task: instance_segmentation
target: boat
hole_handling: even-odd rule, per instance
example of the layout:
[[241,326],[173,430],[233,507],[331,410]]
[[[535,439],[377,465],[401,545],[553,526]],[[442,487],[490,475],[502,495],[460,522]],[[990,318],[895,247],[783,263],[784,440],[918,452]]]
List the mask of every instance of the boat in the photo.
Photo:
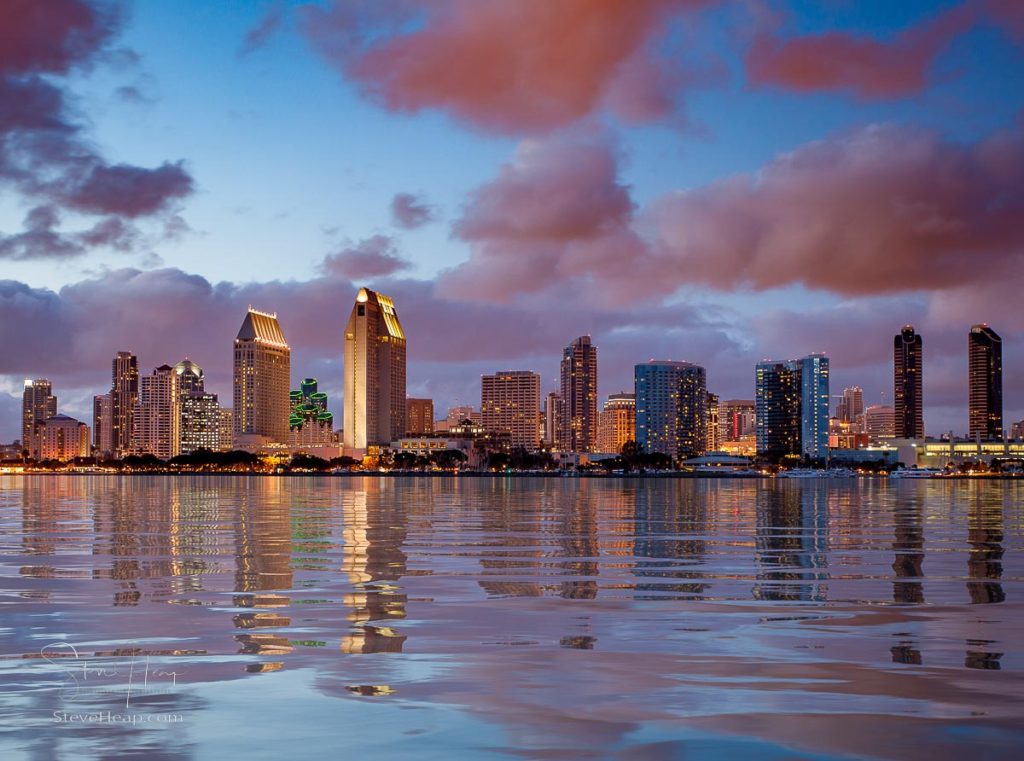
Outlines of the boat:
[[933,478],[941,475],[944,471],[937,469],[921,468],[915,467],[903,468],[892,471],[889,475],[890,478],[899,479],[910,479]]
[[809,478],[823,478],[828,477],[828,472],[823,470],[819,470],[807,468],[797,468],[779,472],[777,478],[784,478],[805,479]]

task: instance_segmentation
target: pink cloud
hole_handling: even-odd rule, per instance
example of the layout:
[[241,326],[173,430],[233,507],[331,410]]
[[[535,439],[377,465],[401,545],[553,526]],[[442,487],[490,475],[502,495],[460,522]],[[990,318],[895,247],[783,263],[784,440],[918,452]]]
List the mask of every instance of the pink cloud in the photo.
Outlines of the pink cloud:
[[[505,133],[546,131],[578,120],[610,104],[632,120],[660,119],[674,113],[680,56],[663,56],[654,48],[672,17],[711,4],[713,0],[563,0],[556,2],[479,2],[475,0],[444,0],[424,6],[392,0],[358,8],[344,2],[335,2],[325,9],[314,6],[304,9],[305,31],[322,54],[373,98],[391,110],[412,112],[435,107],[481,129]],[[637,72],[645,72],[643,91],[631,95],[623,90],[637,84]]]
[[863,99],[878,100],[894,99],[919,93],[927,87],[934,61],[955,37],[967,30],[976,18],[974,7],[967,3],[944,12],[925,22],[904,31],[887,41],[843,32],[830,32],[818,35],[786,39],[766,34],[755,36],[746,58],[748,79],[755,85],[773,85],[800,92],[827,91],[849,92]]
[[376,235],[358,243],[354,246],[325,257],[321,267],[326,273],[355,280],[371,279],[390,275],[410,267],[410,262],[399,255],[391,238],[383,235]]
[[395,195],[391,201],[390,208],[393,221],[399,227],[410,230],[419,228],[429,223],[435,219],[435,210],[421,198],[409,193],[402,192]]
[[982,0],[983,6],[993,20],[1008,32],[1017,41],[1024,42],[1024,4],[1017,0]]

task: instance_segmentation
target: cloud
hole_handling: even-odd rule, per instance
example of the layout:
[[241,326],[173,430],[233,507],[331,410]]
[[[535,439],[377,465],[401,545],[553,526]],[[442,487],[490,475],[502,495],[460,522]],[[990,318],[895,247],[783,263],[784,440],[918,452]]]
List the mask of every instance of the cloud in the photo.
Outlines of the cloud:
[[[453,228],[454,234],[471,245],[470,260],[440,277],[441,292],[474,299],[508,301],[520,293],[539,293],[556,283],[597,272],[623,274],[634,257],[643,258],[644,245],[630,228],[634,207],[629,188],[618,180],[619,147],[615,138],[606,131],[587,125],[540,139],[521,142],[512,160],[503,166],[495,179],[474,191]],[[628,289],[631,281],[601,279],[606,291]]]
[[424,6],[398,0],[359,5],[338,0],[327,7],[309,6],[302,9],[303,30],[324,57],[363,89],[364,93],[390,110],[407,113],[436,108],[480,129],[501,133],[542,132],[561,127],[606,109],[634,122],[661,119],[677,113],[678,87],[686,80],[683,51],[659,49],[672,22],[686,12],[712,5],[714,0],[569,0],[515,3],[444,0]]
[[926,22],[903,31],[889,41],[843,32],[829,32],[818,35],[786,39],[768,34],[756,35],[746,57],[746,68],[749,81],[755,85],[773,85],[800,92],[827,91],[847,92],[866,100],[884,100],[916,95],[927,88],[935,58],[946,49],[953,39],[968,29],[977,18],[973,4],[966,3],[938,14]]
[[1024,42],[1024,5],[1018,0],[982,0],[983,6],[991,18],[1013,38],[1020,42]]
[[412,264],[407,260],[399,256],[391,238],[383,235],[376,235],[358,243],[352,247],[326,257],[321,266],[322,270],[330,274],[355,280],[363,280],[384,277],[409,268]]
[[275,2],[270,9],[259,21],[256,25],[249,29],[244,38],[241,49],[241,55],[248,55],[265,46],[270,38],[282,27],[285,19],[285,8],[281,2]]
[[390,208],[393,221],[398,227],[411,230],[424,226],[435,219],[435,211],[422,199],[412,194],[403,192],[395,195],[391,202]]
[[[110,49],[108,44],[120,30],[122,17],[119,4],[69,0],[35,3],[16,1],[0,6],[0,145],[0,186],[12,187],[25,202],[37,204],[22,232],[2,237],[8,258],[68,257],[84,253],[93,246],[108,245],[124,250],[140,237],[129,221],[173,213],[179,202],[194,191],[194,181],[180,162],[165,162],[154,169],[107,162],[82,132],[80,125],[70,117],[69,98],[59,79],[74,71],[115,59],[126,59],[126,55]],[[80,232],[62,232],[57,226],[61,211],[107,218]]]

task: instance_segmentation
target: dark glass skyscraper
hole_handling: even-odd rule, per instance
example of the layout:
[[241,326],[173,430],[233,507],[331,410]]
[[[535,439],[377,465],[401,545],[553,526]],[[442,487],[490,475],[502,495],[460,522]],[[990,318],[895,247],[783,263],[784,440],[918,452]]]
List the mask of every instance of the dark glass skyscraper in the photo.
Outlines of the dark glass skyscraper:
[[118,457],[122,457],[132,451],[134,412],[139,396],[139,377],[137,359],[130,351],[117,352],[112,362],[111,410],[110,419],[110,443],[111,453]]
[[707,404],[706,373],[703,367],[686,362],[654,361],[635,365],[636,441],[648,452],[665,454],[675,458],[687,458],[704,454],[706,450],[707,426]]
[[561,365],[561,397],[563,401],[560,449],[569,452],[590,452],[596,450],[598,426],[597,375],[597,348],[592,344],[590,336],[581,336],[564,349]]
[[766,361],[757,363],[755,380],[756,442],[758,454],[774,458],[800,454],[802,429],[801,412],[803,370],[800,360]]
[[894,384],[895,434],[896,438],[924,438],[923,409],[923,341],[911,325],[906,325],[894,339]]
[[1003,438],[1002,370],[1002,340],[987,324],[977,324],[970,329],[968,345],[969,363],[969,437],[996,440]]

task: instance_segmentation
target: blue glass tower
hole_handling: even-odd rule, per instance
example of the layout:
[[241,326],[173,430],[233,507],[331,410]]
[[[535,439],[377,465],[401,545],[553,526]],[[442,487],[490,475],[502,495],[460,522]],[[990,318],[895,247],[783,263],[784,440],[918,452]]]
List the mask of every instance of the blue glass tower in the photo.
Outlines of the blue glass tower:
[[674,458],[686,458],[701,455],[706,451],[707,413],[706,371],[703,367],[686,362],[654,361],[635,365],[636,429],[637,442],[647,452],[664,454]]

